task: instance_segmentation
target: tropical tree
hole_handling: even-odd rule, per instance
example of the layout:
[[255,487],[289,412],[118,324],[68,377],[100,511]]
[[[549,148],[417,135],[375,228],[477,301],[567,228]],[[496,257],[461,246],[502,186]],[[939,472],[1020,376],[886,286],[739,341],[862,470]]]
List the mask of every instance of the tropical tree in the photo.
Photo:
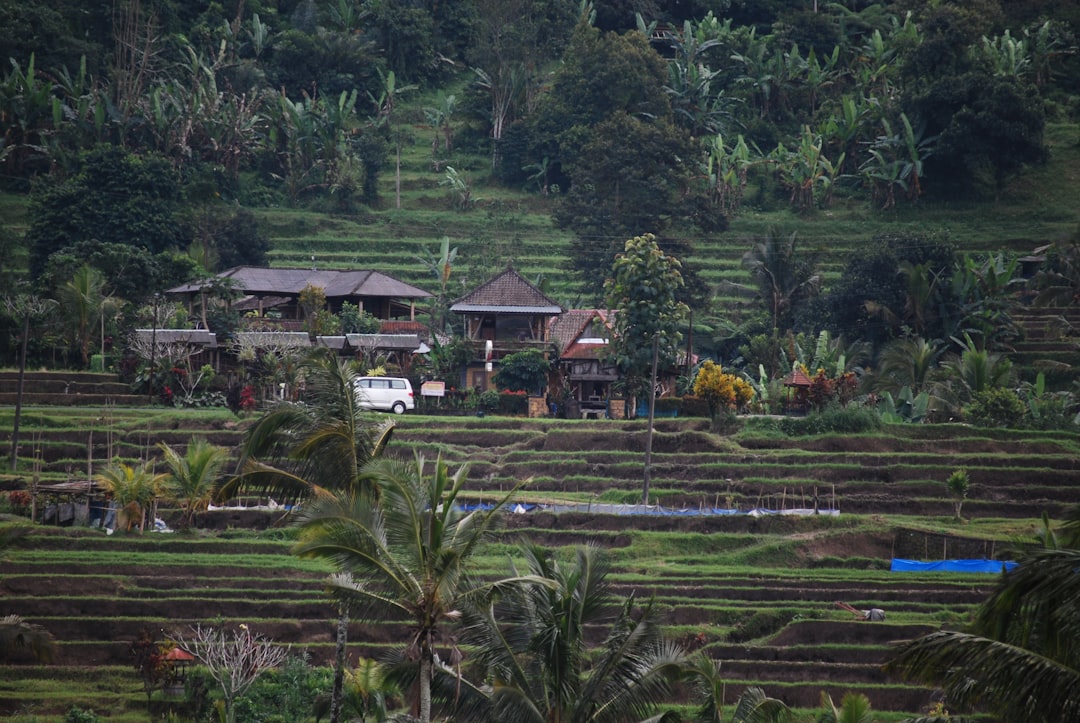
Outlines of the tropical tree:
[[789,326],[792,309],[818,294],[823,278],[817,273],[813,259],[800,257],[797,251],[797,237],[795,231],[784,240],[779,230],[770,228],[764,239],[755,244],[743,257],[743,266],[749,270],[756,284],[758,297],[766,304],[773,328],[784,330]]
[[673,366],[677,358],[681,325],[689,310],[679,299],[679,291],[684,284],[679,259],[664,253],[650,233],[627,240],[623,252],[614,259],[611,276],[604,282],[607,308],[616,310],[611,340],[607,348],[608,358],[624,373],[629,391],[636,396],[649,389],[649,421],[644,467],[643,504],[648,504],[656,375],[661,363],[666,370]]
[[215,493],[215,487],[220,471],[228,459],[229,454],[227,449],[213,444],[201,437],[192,437],[183,456],[165,442],[158,443],[169,471],[165,484],[165,492],[183,506],[183,524],[189,527],[193,525],[196,513],[206,510]]
[[72,345],[78,351],[83,367],[88,367],[90,358],[90,348],[99,327],[99,322],[106,312],[107,307],[115,304],[106,291],[105,279],[99,271],[87,265],[82,265],[71,278],[59,291],[60,304],[63,312],[62,318],[67,319]]
[[947,479],[945,483],[946,489],[954,504],[955,520],[958,522],[962,520],[962,509],[963,503],[967,497],[970,486],[970,478],[968,470],[964,468],[960,468],[953,471]]
[[818,723],[875,723],[869,699],[864,694],[850,692],[845,694],[841,700],[840,707],[836,706],[829,694],[823,692],[821,698],[823,711],[816,719]]
[[629,387],[636,393],[645,392],[656,345],[661,368],[669,368],[675,362],[681,337],[679,330],[687,312],[687,307],[678,300],[678,293],[683,285],[680,260],[662,252],[653,235],[647,234],[625,241],[623,253],[616,257],[605,285],[607,308],[616,310],[609,350],[611,357],[627,377]]
[[297,502],[323,490],[354,490],[366,484],[361,475],[362,466],[383,452],[394,428],[393,420],[370,417],[359,408],[354,381],[361,375],[355,365],[339,359],[330,350],[318,350],[300,361],[305,381],[305,401],[279,403],[258,420],[248,431],[241,449],[240,473],[226,481],[219,492],[219,496],[229,496],[241,490],[254,490],[284,502]]
[[57,306],[55,300],[42,298],[31,294],[19,294],[12,297],[5,297],[3,307],[9,317],[20,321],[20,350],[18,364],[19,371],[16,394],[16,400],[10,446],[10,468],[13,473],[17,467],[23,396],[25,385],[25,373],[30,335],[31,321],[37,322],[35,326],[47,320]]
[[[573,563],[565,564],[540,546],[525,544],[523,548],[525,567],[511,569],[515,577],[530,577],[535,581],[509,587],[482,606],[471,607],[465,615],[464,639],[474,645],[491,685],[489,697],[482,702],[489,719],[509,723],[528,722],[601,723],[606,721],[667,720],[672,714],[656,715],[657,707],[671,696],[673,687],[684,675],[685,656],[680,647],[662,636],[657,610],[650,602],[640,607],[633,599],[617,600],[607,580],[609,567],[602,550],[590,545],[577,547]],[[607,627],[606,641],[596,649],[590,649],[587,638],[590,629]],[[471,719],[478,714],[475,710],[460,711]]]
[[[223,486],[218,494],[228,497],[243,489],[255,489],[281,500],[294,502],[312,497],[321,491],[336,490],[356,494],[367,484],[361,475],[361,468],[384,451],[395,426],[391,420],[377,421],[361,412],[354,383],[359,375],[355,365],[338,359],[331,350],[320,350],[303,360],[302,367],[306,381],[306,401],[282,403],[273,408],[249,429],[241,451],[240,472]],[[349,607],[340,604],[337,624],[335,670],[331,709],[332,723],[339,721],[343,691]]]
[[936,400],[940,409],[957,412],[967,403],[982,393],[1008,386],[1014,378],[1012,363],[1007,357],[977,346],[970,336],[965,336],[960,353],[950,355],[944,359],[938,372],[934,374],[928,390]]
[[432,274],[439,282],[439,293],[432,302],[430,310],[433,329],[444,333],[447,325],[447,296],[448,286],[454,266],[457,261],[458,247],[450,248],[450,236],[443,236],[440,240],[440,248],[438,256],[425,247],[423,256],[418,259]]
[[465,512],[457,501],[466,481],[467,466],[452,474],[440,457],[430,471],[422,454],[410,462],[383,457],[366,464],[364,477],[373,487],[344,489],[334,492],[320,488],[298,513],[299,541],[293,551],[300,556],[328,559],[339,572],[331,580],[331,588],[356,619],[363,621],[405,620],[411,625],[412,635],[405,648],[405,658],[413,663],[417,684],[411,712],[423,723],[431,722],[431,684],[435,668],[436,646],[443,641],[448,627],[461,617],[464,603],[505,586],[509,581],[487,581],[474,578],[473,555],[493,531],[499,512],[514,492],[508,493],[488,509]]
[[939,360],[945,349],[943,345],[915,336],[908,336],[889,343],[882,351],[871,383],[872,389],[895,393],[907,386],[917,396],[931,379],[931,373],[936,367]]
[[127,531],[137,526],[141,533],[145,527],[147,509],[161,493],[167,475],[163,473],[154,473],[152,460],[136,466],[115,462],[95,477],[95,481],[103,487],[112,497],[119,509],[116,526],[123,526]]
[[981,606],[969,631],[941,631],[904,643],[886,667],[906,679],[943,687],[949,704],[982,710],[1004,720],[1050,723],[1080,719],[1080,575],[1075,574],[1080,561],[1080,508],[1070,508],[1059,539],[1060,549],[1036,549],[1021,556],[1016,567],[1004,573],[995,591]]

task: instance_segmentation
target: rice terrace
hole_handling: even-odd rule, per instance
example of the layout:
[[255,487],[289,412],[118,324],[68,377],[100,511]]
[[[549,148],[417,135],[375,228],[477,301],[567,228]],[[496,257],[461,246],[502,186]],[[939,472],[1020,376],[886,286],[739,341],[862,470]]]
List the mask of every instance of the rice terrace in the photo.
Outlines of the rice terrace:
[[[399,418],[390,453],[440,455],[453,466],[469,463],[468,500],[491,500],[520,480],[531,479],[518,496],[532,511],[507,515],[507,525],[481,557],[485,574],[499,574],[519,537],[562,551],[587,543],[603,547],[611,561],[610,585],[621,595],[653,600],[662,610],[669,636],[719,661],[728,705],[748,686],[758,686],[796,708],[817,709],[824,691],[837,701],[850,690],[867,694],[880,720],[896,720],[932,709],[935,691],[893,680],[880,669],[893,643],[942,628],[961,627],[994,584],[994,574],[890,573],[890,559],[1009,558],[1012,551],[1037,542],[1037,519],[1045,510],[1052,518],[1080,498],[1075,482],[1080,457],[1075,434],[982,429],[953,425],[892,425],[871,434],[784,434],[770,418],[746,420],[737,433],[716,434],[707,419],[658,420],[654,448],[654,500],[672,514],[624,515],[593,511],[638,500],[645,422],[407,416]],[[7,662],[0,677],[0,710],[13,720],[58,720],[74,706],[119,720],[146,720],[147,699],[132,661],[132,644],[142,631],[175,631],[192,624],[245,625],[320,666],[332,662],[334,607],[322,589],[329,567],[292,557],[281,511],[228,509],[204,513],[197,530],[174,533],[118,534],[42,525],[5,553],[0,614],[19,614],[53,634],[57,648],[51,665]],[[137,448],[150,438],[180,445],[195,433],[231,448],[244,426],[228,416],[197,411],[87,407],[63,411],[41,406],[28,411],[26,421],[46,475],[112,449]],[[400,623],[354,625],[349,636],[349,658],[376,658],[398,645],[409,633]],[[969,470],[972,484],[962,523],[956,523],[941,481],[957,466]],[[838,515],[704,515],[713,508],[773,510],[809,508],[816,493],[820,511],[839,510]],[[155,716],[186,710],[184,700],[155,692],[149,704]],[[883,623],[857,619],[837,603],[887,611]],[[577,506],[580,511],[548,512],[555,505]],[[177,514],[162,509],[162,517],[175,524]]]

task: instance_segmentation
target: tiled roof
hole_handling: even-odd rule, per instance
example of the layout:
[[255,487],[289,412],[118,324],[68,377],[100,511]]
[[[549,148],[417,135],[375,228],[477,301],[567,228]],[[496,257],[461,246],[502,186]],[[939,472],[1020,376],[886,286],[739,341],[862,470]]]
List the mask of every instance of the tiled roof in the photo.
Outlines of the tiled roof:
[[558,303],[549,298],[512,268],[508,268],[467,294],[454,301],[449,310],[459,313],[487,311],[496,311],[504,313],[561,314],[564,310]]
[[790,387],[809,387],[812,383],[808,376],[799,368],[795,368],[791,373],[783,379],[783,385]]
[[415,334],[425,338],[429,335],[430,331],[429,327],[424,323],[417,321],[395,320],[382,320],[380,324],[378,333],[383,334]]
[[[219,273],[217,278],[230,279],[239,290],[250,295],[297,295],[308,285],[322,288],[328,298],[338,298],[352,296],[403,298],[429,298],[430,293],[382,273],[370,270],[346,270],[287,268],[270,268],[241,266]],[[197,292],[205,285],[199,281],[168,289],[169,294],[188,294]]]
[[593,318],[598,318],[606,322],[607,314],[597,309],[571,309],[566,311],[560,316],[552,318],[548,324],[549,338],[556,343],[559,349],[566,349],[581,336]]

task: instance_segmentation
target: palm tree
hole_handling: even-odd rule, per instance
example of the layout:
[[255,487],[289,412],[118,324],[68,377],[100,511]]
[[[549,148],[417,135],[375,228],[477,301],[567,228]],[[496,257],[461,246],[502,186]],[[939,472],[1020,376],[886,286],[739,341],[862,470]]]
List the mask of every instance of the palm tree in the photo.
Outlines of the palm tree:
[[952,355],[945,359],[941,365],[940,374],[931,385],[931,393],[944,409],[956,411],[978,394],[992,389],[1009,386],[1014,378],[1012,363],[1006,356],[978,347],[970,336],[965,335],[961,354]]
[[796,248],[796,233],[792,234],[785,240],[777,229],[769,229],[767,236],[743,256],[743,265],[749,270],[757,285],[757,294],[767,305],[774,328],[782,328],[792,309],[817,294],[823,279],[816,271],[812,259],[799,259]]
[[877,391],[887,391],[895,393],[907,386],[916,395],[925,387],[929,380],[931,371],[935,368],[944,350],[943,346],[933,341],[929,341],[918,336],[909,336],[890,342],[882,351],[872,386]]
[[319,349],[300,363],[305,380],[305,401],[280,403],[258,420],[248,431],[241,451],[240,474],[229,480],[219,489],[219,496],[226,497],[244,490],[269,495],[282,503],[297,502],[314,495],[318,490],[352,490],[364,484],[360,472],[364,464],[382,454],[392,435],[394,422],[388,418],[379,420],[359,408],[355,384],[360,372],[354,364],[339,360],[331,350]]
[[119,508],[117,527],[123,526],[127,531],[137,525],[141,533],[145,528],[147,508],[161,493],[167,474],[154,472],[152,462],[146,462],[137,466],[128,465],[120,462],[114,462],[94,479],[110,494]]
[[1062,542],[1069,546],[1061,549],[1037,549],[1023,556],[1016,568],[1004,574],[995,592],[981,607],[970,632],[940,631],[904,644],[886,667],[906,679],[941,686],[952,705],[979,707],[1004,720],[1049,723],[1080,720],[1080,575],[1075,574],[1080,564],[1080,507],[1073,507],[1063,528]]
[[164,442],[158,443],[169,471],[165,484],[166,490],[172,498],[183,505],[183,524],[187,527],[193,526],[195,513],[206,510],[213,497],[216,483],[220,472],[228,457],[228,449],[212,444],[203,438],[192,437],[183,456]]
[[105,292],[105,279],[97,270],[89,266],[85,265],[76,270],[72,278],[60,290],[60,300],[64,315],[70,325],[69,329],[73,344],[78,350],[84,367],[89,365],[90,347],[93,336],[97,330],[99,320],[109,305],[110,299]]
[[850,692],[845,694],[841,701],[841,705],[837,707],[830,696],[823,692],[821,696],[823,712],[817,719],[818,723],[875,723],[869,699],[864,694]]
[[445,462],[438,458],[429,474],[424,457],[418,454],[411,462],[384,457],[374,460],[365,467],[364,476],[374,487],[370,489],[358,487],[331,492],[320,488],[298,513],[299,541],[293,550],[297,555],[326,559],[340,572],[331,579],[332,587],[356,618],[363,621],[407,620],[411,625],[411,637],[406,647],[406,656],[418,670],[413,712],[422,723],[431,721],[431,685],[436,663],[436,648],[448,626],[460,618],[463,605],[470,599],[506,585],[509,581],[487,582],[474,579],[472,569],[473,556],[492,531],[498,513],[514,492],[509,493],[489,509],[464,512],[457,504],[468,472],[465,466],[451,475]]
[[[484,712],[489,719],[506,723],[594,723],[639,720],[655,714],[657,706],[671,696],[673,684],[684,676],[686,659],[682,649],[662,636],[657,611],[650,603],[640,608],[632,598],[620,601],[614,596],[607,581],[608,566],[599,547],[579,546],[573,564],[564,565],[539,546],[527,545],[523,548],[527,569],[525,576],[514,569],[515,576],[532,581],[505,589],[504,594],[467,613],[465,639],[475,645],[492,687],[488,699],[464,714],[472,720]],[[589,649],[586,629],[609,625],[607,639],[597,651]],[[668,713],[649,720],[665,720]]]
[[[283,402],[258,420],[249,430],[241,452],[241,473],[228,481],[218,492],[219,497],[230,497],[242,490],[251,490],[270,495],[283,502],[295,502],[335,490],[355,496],[367,485],[360,472],[363,466],[383,453],[395,426],[391,420],[377,421],[359,408],[355,383],[359,374],[355,365],[338,359],[330,350],[322,349],[304,359],[301,365],[306,381],[306,402]],[[337,622],[335,670],[330,713],[331,723],[338,723],[341,711],[346,663],[345,658],[349,617],[348,606],[341,603]]]

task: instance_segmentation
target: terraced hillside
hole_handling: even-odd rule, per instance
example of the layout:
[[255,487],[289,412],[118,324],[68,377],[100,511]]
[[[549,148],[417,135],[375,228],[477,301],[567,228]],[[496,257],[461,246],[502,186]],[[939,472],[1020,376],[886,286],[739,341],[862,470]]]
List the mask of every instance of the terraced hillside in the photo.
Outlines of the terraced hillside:
[[[768,420],[751,420],[734,436],[715,435],[706,420],[660,420],[654,444],[654,500],[679,515],[624,516],[598,513],[601,505],[639,501],[645,427],[643,422],[407,416],[400,418],[390,452],[405,455],[417,452],[471,465],[469,494],[476,500],[488,499],[522,479],[530,479],[522,498],[543,506],[530,513],[509,515],[502,542],[488,550],[483,562],[488,575],[503,573],[520,537],[562,550],[587,542],[608,548],[617,592],[653,599],[666,612],[671,636],[722,661],[729,701],[746,685],[759,684],[796,707],[816,707],[822,689],[837,699],[848,689],[867,693],[876,710],[918,712],[929,704],[932,692],[887,679],[880,669],[890,642],[961,622],[993,585],[993,576],[890,573],[889,558],[1004,557],[1018,532],[1030,539],[1043,509],[1055,516],[1066,505],[1080,501],[1080,438],[1066,433],[1019,433],[954,426],[896,426],[879,435],[785,436]],[[167,631],[198,621],[230,625],[244,623],[280,642],[308,651],[316,662],[328,660],[334,611],[321,590],[326,569],[291,557],[280,512],[217,511],[200,523],[212,530],[174,535],[108,536],[91,530],[37,528],[25,547],[11,551],[0,572],[0,615],[18,612],[52,632],[61,644],[55,666],[0,666],[0,714],[60,715],[72,705],[112,711],[116,719],[145,720],[145,696],[130,664],[129,645],[142,630]],[[161,438],[181,447],[195,433],[229,446],[240,443],[244,420],[189,410],[29,407],[22,423],[42,476],[78,476],[91,459],[136,455]],[[375,655],[405,638],[404,628],[388,625],[353,626],[351,655]],[[941,483],[956,466],[968,467],[973,482],[964,525],[948,521],[953,509]],[[781,509],[812,506],[815,492],[820,510],[839,509],[838,516],[724,516],[696,514],[712,507]],[[835,603],[887,610],[886,623],[857,621]],[[31,461],[19,455],[25,473],[0,480],[7,489],[26,483]],[[543,505],[580,504],[584,511],[555,513]]]
[[[612,578],[618,593],[654,599],[667,613],[671,634],[691,648],[702,649],[722,662],[732,700],[746,684],[761,684],[793,705],[814,707],[823,689],[837,696],[850,689],[866,692],[879,710],[918,711],[930,701],[929,692],[888,681],[879,670],[890,641],[909,637],[959,619],[985,594],[986,580],[918,576],[900,579],[884,570],[849,569],[839,560],[810,570],[794,560],[816,556],[833,545],[888,548],[886,539],[873,540],[845,523],[809,524],[776,518],[742,530],[746,520],[715,521],[709,530],[691,533],[634,530],[632,520],[623,529],[601,532],[613,522],[586,515],[567,515],[553,526],[517,518],[503,536],[507,545],[521,535],[537,536],[556,548],[590,540],[608,546],[616,571]],[[289,556],[287,543],[248,539],[230,541],[179,536],[124,537],[41,529],[33,535],[28,548],[11,554],[0,582],[0,614],[20,613],[49,630],[59,641],[56,666],[0,665],[0,713],[61,714],[72,705],[134,717],[146,708],[141,686],[131,666],[130,644],[143,629],[159,635],[199,622],[230,626],[244,623],[279,642],[307,652],[317,664],[331,658],[334,610],[322,593],[323,570]],[[352,626],[351,655],[376,655],[407,638],[407,629],[396,624]],[[745,556],[759,546],[763,555],[778,544],[790,546],[792,565],[753,569],[710,562],[736,550]],[[837,599],[861,607],[881,607],[889,611],[889,623],[862,623],[834,606]],[[64,695],[41,699],[48,680],[83,681]],[[486,563],[492,575],[506,565],[499,545]],[[794,534],[803,537],[797,545],[781,542]]]
[[[581,303],[577,281],[566,272],[572,234],[555,226],[551,214],[558,195],[541,195],[536,188],[510,189],[490,183],[490,157],[461,150],[435,165],[426,144],[418,143],[402,148],[400,204],[393,172],[381,175],[381,208],[332,215],[288,209],[269,208],[256,210],[272,245],[272,266],[365,267],[384,272],[437,293],[438,281],[423,262],[446,235],[459,251],[447,294],[454,298],[504,267],[509,260],[530,279],[544,279],[553,298],[568,306]],[[782,200],[760,197],[748,188],[747,202],[724,233],[705,234],[693,229],[674,229],[672,233],[694,248],[683,260],[697,270],[724,314],[731,315],[741,299],[720,282],[750,283],[748,272],[741,264],[742,255],[773,228],[798,233],[799,249],[817,259],[827,287],[838,278],[848,260],[877,233],[921,233],[936,229],[946,230],[961,252],[1024,254],[1075,231],[1080,216],[1072,203],[1080,147],[1077,126],[1063,123],[1046,129],[1051,161],[1022,175],[993,203],[923,200],[919,205],[882,211],[838,195],[830,208],[808,216],[796,215]],[[467,210],[458,210],[441,170],[447,162],[471,180],[473,201]],[[429,137],[432,131],[417,108],[402,107],[417,138]]]

